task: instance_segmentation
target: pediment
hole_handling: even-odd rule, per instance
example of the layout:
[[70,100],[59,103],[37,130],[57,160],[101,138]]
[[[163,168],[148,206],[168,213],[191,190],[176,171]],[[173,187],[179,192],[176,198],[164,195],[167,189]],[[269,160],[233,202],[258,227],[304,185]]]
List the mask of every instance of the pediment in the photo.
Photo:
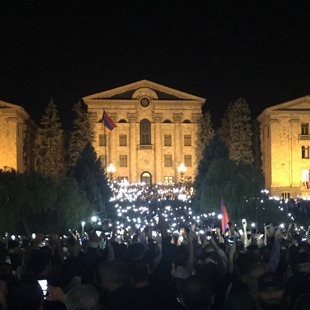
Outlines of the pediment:
[[199,97],[186,93],[146,80],[142,80],[137,82],[136,82],[102,92],[84,97],[83,100],[89,101],[94,100],[103,100],[107,99],[124,100],[138,99],[142,96],[147,95],[153,99],[166,100],[187,100],[200,101],[204,102],[206,99]]
[[18,114],[23,116],[23,118],[28,118],[29,116],[27,112],[26,112],[22,106],[16,105],[0,100],[0,110],[3,109],[2,111],[5,111],[5,113],[9,112],[10,113],[18,113]]
[[266,109],[267,110],[271,111],[269,112],[276,111],[310,111],[310,96],[307,96],[303,97],[290,101],[277,105],[271,107]]
[[11,104],[7,102],[0,100],[0,108],[15,109],[20,109],[21,107],[17,105]]

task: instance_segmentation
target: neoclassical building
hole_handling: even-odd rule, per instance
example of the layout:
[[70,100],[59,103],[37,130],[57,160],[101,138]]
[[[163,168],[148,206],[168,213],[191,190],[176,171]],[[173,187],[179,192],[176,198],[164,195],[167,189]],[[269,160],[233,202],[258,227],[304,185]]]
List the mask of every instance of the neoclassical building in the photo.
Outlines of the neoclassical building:
[[32,140],[29,134],[34,127],[34,124],[32,123],[28,114],[23,107],[5,102],[0,100],[0,169],[8,170],[13,169],[22,173],[26,170],[31,168],[31,164],[32,160],[30,155],[32,147]]
[[[94,124],[95,138],[94,146],[98,155],[105,167],[113,164],[116,170],[112,177],[120,180],[125,179],[132,183],[144,182],[148,184],[167,183],[178,183],[181,177],[178,168],[182,163],[187,167],[184,176],[184,180],[194,180],[198,163],[196,156],[197,133],[202,109],[205,99],[170,88],[147,80],[142,80],[134,83],[88,96],[83,98]],[[105,133],[99,121],[102,117],[103,109],[117,126],[109,133]]]
[[310,145],[310,132],[309,128],[310,120],[310,96],[306,96],[294,100],[270,107],[266,109],[259,115],[258,120],[260,123],[260,137],[262,156],[262,167],[265,177],[265,182],[266,188],[270,190],[271,195],[287,198],[301,196],[305,198],[310,197],[310,185],[309,181],[310,161],[310,155],[309,151]]

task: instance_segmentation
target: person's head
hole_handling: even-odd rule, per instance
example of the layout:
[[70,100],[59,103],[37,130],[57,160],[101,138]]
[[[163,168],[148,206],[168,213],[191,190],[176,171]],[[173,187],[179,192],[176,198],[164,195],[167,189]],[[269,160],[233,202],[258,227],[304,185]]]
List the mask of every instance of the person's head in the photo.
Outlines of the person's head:
[[66,307],[67,310],[93,310],[97,309],[99,301],[99,295],[97,291],[93,286],[89,285],[80,285],[82,286],[77,286],[73,288],[68,292],[65,303]]
[[292,269],[294,273],[304,277],[307,277],[310,273],[310,256],[308,253],[304,252],[300,253],[299,253],[293,257],[292,262]]
[[8,301],[9,309],[14,310],[25,310],[23,309],[32,310],[41,310],[43,302],[43,293],[41,288],[37,280],[33,279],[25,279],[20,282],[15,284],[10,291],[10,297]]
[[209,281],[202,280],[199,276],[191,276],[186,279],[182,291],[182,300],[187,309],[192,310],[198,310],[202,309],[206,310],[210,308],[213,302],[213,289],[211,286]]
[[112,292],[116,290],[118,288],[126,284],[128,280],[128,271],[126,266],[123,262],[117,261],[107,261],[109,262],[104,262],[99,265],[98,270],[100,278],[100,282],[101,286],[104,291]]
[[149,272],[148,265],[144,262],[141,260],[136,260],[131,263],[129,267],[130,279],[134,287],[142,287],[148,285]]
[[140,243],[133,243],[129,245],[128,250],[128,255],[130,260],[133,260],[142,259],[145,253],[145,247]]
[[282,310],[287,308],[288,304],[286,297],[286,293],[285,286],[283,280],[276,274],[271,272],[267,272],[263,274],[258,278],[259,302],[262,309],[280,309]]
[[27,272],[32,273],[38,275],[47,275],[51,270],[51,261],[50,256],[45,253],[46,252],[39,250],[41,249],[36,249],[36,250],[30,253],[29,258],[26,262],[26,266]]

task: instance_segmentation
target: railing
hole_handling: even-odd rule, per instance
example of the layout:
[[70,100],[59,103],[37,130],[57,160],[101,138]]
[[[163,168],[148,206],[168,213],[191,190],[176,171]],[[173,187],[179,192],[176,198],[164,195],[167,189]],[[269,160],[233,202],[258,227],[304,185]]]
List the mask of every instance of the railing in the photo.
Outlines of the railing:
[[153,149],[153,146],[151,145],[139,145],[138,148],[139,149],[141,150],[146,149]]
[[310,135],[308,134],[299,134],[298,137],[299,140],[310,140]]

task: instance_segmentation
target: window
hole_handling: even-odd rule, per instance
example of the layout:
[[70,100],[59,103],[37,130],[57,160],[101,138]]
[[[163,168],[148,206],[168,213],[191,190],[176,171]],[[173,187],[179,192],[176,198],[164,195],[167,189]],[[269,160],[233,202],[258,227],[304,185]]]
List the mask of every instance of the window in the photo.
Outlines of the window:
[[127,155],[120,155],[120,167],[127,167]]
[[191,123],[190,120],[186,119],[188,120],[184,120],[183,123]]
[[168,119],[166,119],[162,122],[165,123],[173,123]]
[[101,164],[102,167],[106,167],[106,156],[104,155],[100,155],[99,157]]
[[304,135],[308,135],[309,133],[309,124],[307,123],[302,123],[301,126],[301,134]]
[[150,120],[144,119],[140,121],[140,144],[143,145],[151,145],[151,125],[149,121]]
[[121,123],[126,123],[128,122],[124,119],[122,119],[118,122]]
[[141,182],[147,184],[147,185],[151,185],[152,181],[152,177],[150,173],[148,172],[143,172],[141,175]]
[[185,167],[191,167],[192,165],[192,156],[190,155],[184,155],[184,163]]
[[172,167],[172,155],[165,155],[164,157],[164,161],[165,167]]
[[309,146],[302,146],[302,158],[305,159],[309,159]]
[[281,194],[282,198],[283,199],[290,199],[290,193],[286,192],[284,192]]
[[184,146],[191,146],[191,135],[184,135]]
[[99,137],[99,146],[106,146],[106,134],[100,134]]
[[174,181],[172,176],[165,176],[164,179],[164,184],[174,184]]
[[127,146],[127,135],[119,135],[119,146]]
[[164,135],[164,146],[171,146],[172,145],[171,142],[171,135]]

